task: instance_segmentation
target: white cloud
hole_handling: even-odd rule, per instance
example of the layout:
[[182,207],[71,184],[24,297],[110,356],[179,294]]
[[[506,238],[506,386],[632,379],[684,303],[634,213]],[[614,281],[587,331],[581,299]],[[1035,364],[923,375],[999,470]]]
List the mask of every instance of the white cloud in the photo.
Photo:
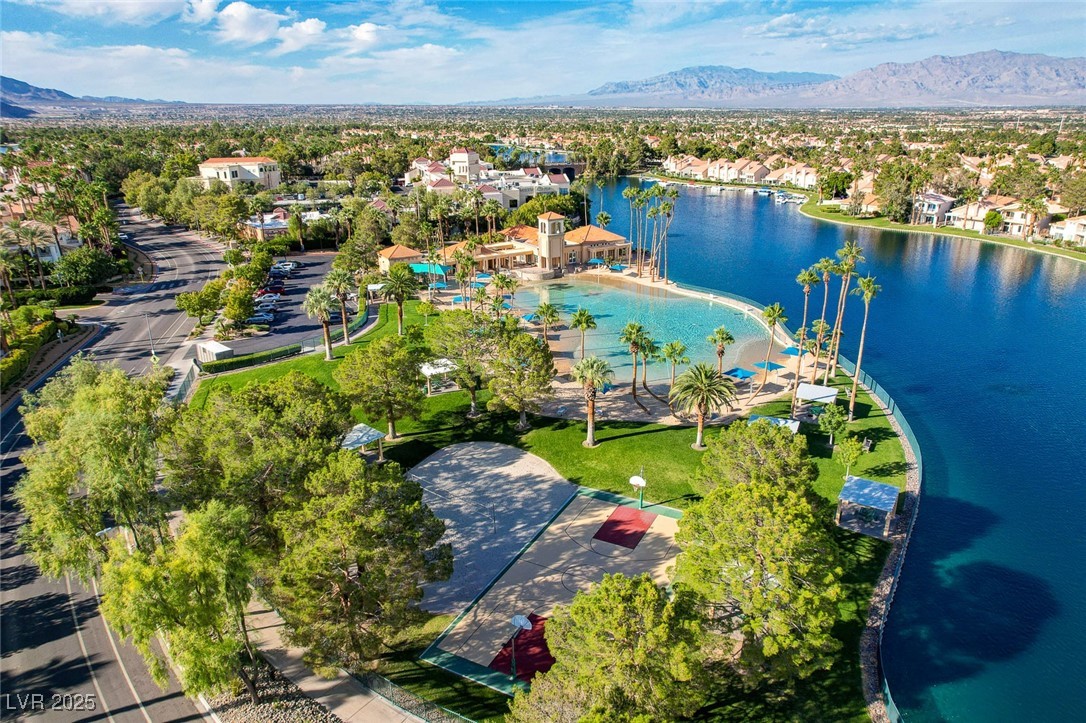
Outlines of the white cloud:
[[256,45],[275,37],[279,31],[281,22],[288,19],[288,16],[275,13],[271,11],[255,7],[244,2],[237,1],[229,4],[217,15],[217,37],[221,42],[245,45]]
[[215,18],[221,0],[188,0],[188,5],[182,15],[183,21],[199,24],[203,24],[208,22]]
[[346,29],[349,42],[349,49],[354,52],[367,50],[373,47],[377,44],[379,39],[378,35],[382,28],[371,22],[365,22],[357,25],[350,26]]
[[277,35],[281,43],[272,53],[272,55],[280,55],[300,50],[319,42],[323,38],[326,25],[324,21],[314,18],[296,22],[289,26],[279,27]]
[[97,19],[107,23],[151,24],[179,14],[185,10],[189,0],[9,0],[18,3],[40,6],[68,16]]

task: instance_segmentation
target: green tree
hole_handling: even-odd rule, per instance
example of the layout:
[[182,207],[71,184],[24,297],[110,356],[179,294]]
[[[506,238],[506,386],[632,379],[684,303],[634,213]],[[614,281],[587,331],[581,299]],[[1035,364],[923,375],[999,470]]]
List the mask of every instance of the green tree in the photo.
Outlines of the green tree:
[[682,550],[676,564],[676,589],[690,588],[705,602],[707,616],[724,636],[739,636],[743,643],[736,662],[739,670],[751,684],[765,678],[790,681],[831,665],[833,652],[841,646],[832,636],[841,590],[841,574],[832,537],[813,513],[809,499],[796,487],[757,475],[745,484],[718,485],[700,502],[689,509],[680,523],[676,539]]
[[1074,216],[1086,210],[1086,172],[1080,171],[1076,173],[1070,173],[1065,175],[1060,185],[1060,202],[1070,210],[1069,216]]
[[807,441],[804,435],[793,435],[786,429],[772,424],[767,420],[757,420],[753,423],[737,422],[723,428],[720,434],[709,438],[706,452],[694,478],[695,487],[704,496],[720,484],[749,484],[754,477],[759,476],[785,484],[791,484],[802,490],[808,490],[816,475],[816,470],[808,455]]
[[842,281],[838,300],[837,313],[830,339],[830,345],[827,365],[824,374],[824,383],[827,383],[830,377],[836,374],[838,357],[840,352],[840,339],[844,329],[843,320],[845,312],[849,286],[857,266],[865,261],[862,248],[855,241],[849,240],[836,252],[839,259],[837,266],[837,272],[841,275]]
[[530,427],[526,416],[527,412],[539,412],[540,401],[553,396],[551,384],[556,373],[552,355],[547,343],[525,333],[516,333],[499,341],[496,357],[491,361],[491,376],[489,387],[493,395],[487,406],[496,411],[508,409],[519,413],[518,431],[525,431]]
[[419,282],[406,263],[396,263],[391,266],[385,279],[381,293],[383,297],[396,303],[397,307],[398,334],[402,336],[404,332],[403,323],[403,308],[406,300],[414,297],[419,288]]
[[716,354],[718,359],[718,373],[723,374],[723,360],[727,347],[735,343],[735,337],[724,327],[722,326],[715,329],[707,338],[707,342],[715,347]]
[[67,286],[96,286],[102,284],[117,273],[118,267],[112,256],[107,252],[88,246],[82,246],[61,256],[53,268],[53,277]]
[[377,339],[366,346],[351,352],[333,372],[333,377],[345,393],[355,401],[369,418],[384,418],[388,425],[387,440],[394,440],[397,436],[395,422],[404,417],[416,419],[421,415],[425,393],[418,383],[420,362],[417,351],[409,347],[405,337],[396,336]]
[[245,255],[240,249],[229,249],[223,252],[223,261],[232,267],[237,267],[245,262]]
[[869,275],[866,277],[860,278],[857,283],[857,288],[853,290],[852,294],[861,296],[864,303],[864,312],[856,366],[853,376],[853,383],[850,398],[848,417],[849,422],[853,421],[859,381],[861,373],[866,336],[866,330],[871,302],[881,291],[881,286],[876,283],[875,277]]
[[583,446],[590,448],[597,446],[595,438],[595,405],[597,393],[614,379],[614,372],[606,361],[594,356],[589,356],[577,362],[571,369],[571,375],[574,380],[582,385],[584,397],[586,404],[587,436]]
[[585,336],[587,331],[597,329],[597,323],[595,317],[586,309],[578,308],[571,317],[570,322],[570,328],[579,330],[581,335],[580,358],[583,359],[585,352]]
[[855,437],[851,436],[846,436],[837,446],[834,452],[840,462],[846,467],[845,475],[846,479],[850,475],[851,466],[857,463],[864,452],[863,446],[861,441]]
[[813,267],[801,271],[796,278],[796,282],[803,288],[804,302],[803,319],[799,334],[796,359],[796,370],[793,391],[790,406],[790,416],[794,416],[796,407],[798,391],[801,375],[803,353],[806,349],[806,335],[809,298],[812,288],[820,282],[820,276]]
[[332,269],[326,274],[323,285],[326,290],[338,301],[340,310],[344,344],[346,345],[350,343],[347,308],[346,304],[348,295],[355,291],[356,287],[354,279],[349,272],[339,269]]
[[697,363],[678,377],[670,390],[669,399],[672,404],[687,413],[694,412],[697,416],[697,435],[692,447],[699,451],[705,449],[703,442],[705,419],[712,409],[730,405],[736,396],[734,383],[712,368],[709,364]]
[[560,323],[560,316],[557,307],[550,303],[544,302],[537,307],[534,312],[540,322],[543,326],[543,340],[549,341],[549,328]]
[[[425,617],[415,606],[422,598],[422,584],[448,578],[452,570],[452,556],[449,544],[438,544],[446,528],[423,501],[422,487],[414,480],[404,477],[398,465],[367,465],[355,452],[340,450],[306,480],[307,500],[279,517],[286,550],[274,573],[274,596],[287,624],[289,641],[308,649],[307,661],[318,666],[345,666],[352,668],[375,657],[400,629]],[[403,342],[397,337],[383,339],[394,345]]]
[[775,339],[775,331],[777,325],[782,325],[788,321],[787,317],[784,314],[784,310],[779,303],[775,303],[762,310],[762,318],[769,330],[767,352],[764,360],[765,368],[762,381],[754,395],[755,396],[762,390],[768,381],[770,371],[768,366],[771,358]]
[[619,342],[626,344],[631,355],[633,364],[631,393],[636,403],[637,395],[636,388],[638,364],[638,357],[640,353],[642,345],[649,339],[647,332],[641,324],[634,322],[628,322],[620,333]]
[[229,507],[218,501],[211,501],[202,509],[188,513],[175,544],[164,545],[151,552],[128,552],[121,540],[115,540],[102,576],[102,614],[112,627],[131,640],[144,657],[156,681],[164,688],[168,678],[168,665],[153,645],[160,633],[167,640],[171,657],[177,662],[181,684],[187,695],[216,694],[231,689],[238,678],[243,682],[254,705],[260,700],[250,671],[255,659],[245,626],[245,611],[252,593],[248,585],[254,573],[254,556],[248,545],[248,514],[243,506]]
[[248,279],[236,279],[232,287],[225,291],[225,303],[222,315],[236,326],[240,326],[247,319],[254,315],[255,303],[253,296],[254,286]]
[[1002,228],[1004,221],[1003,215],[999,211],[991,210],[985,214],[983,221],[985,233],[991,234],[997,232]]
[[302,304],[302,309],[308,318],[315,318],[321,323],[325,348],[325,355],[326,361],[332,361],[333,357],[330,330],[331,315],[336,305],[336,300],[326,287],[319,285],[310,288]]
[[556,663],[538,680],[547,681],[538,692],[517,692],[509,720],[528,723],[556,720],[547,716],[558,698],[582,702],[585,707],[569,720],[593,716],[598,720],[643,720],[666,721],[690,717],[706,700],[708,689],[701,650],[705,637],[699,617],[685,595],[670,596],[646,574],[630,578],[620,574],[608,574],[588,592],[579,592],[568,607],[560,606],[546,624],[546,640]]
[[829,436],[829,443],[832,449],[834,445],[834,440],[835,436],[841,433],[847,427],[847,414],[844,409],[835,403],[827,406],[819,417],[818,422],[820,431]]
[[670,386],[673,387],[675,383],[676,373],[676,366],[690,364],[690,359],[686,354],[687,348],[685,344],[678,340],[664,344],[662,348],[662,357],[669,363],[671,368],[670,379]]
[[478,415],[477,406],[477,393],[485,385],[491,362],[497,353],[497,332],[492,322],[473,312],[461,309],[455,309],[443,313],[436,318],[434,324],[427,326],[424,333],[427,344],[436,358],[444,358],[453,361],[456,367],[451,376],[461,389],[468,391],[470,399],[469,417],[473,418]]

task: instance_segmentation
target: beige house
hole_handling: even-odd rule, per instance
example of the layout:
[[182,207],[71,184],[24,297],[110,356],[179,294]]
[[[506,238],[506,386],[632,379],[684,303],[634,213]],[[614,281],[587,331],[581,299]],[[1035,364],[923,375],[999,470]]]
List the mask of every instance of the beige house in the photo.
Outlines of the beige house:
[[379,270],[383,273],[387,273],[392,265],[398,263],[423,263],[424,259],[423,254],[415,249],[399,244],[395,244],[389,247],[381,249],[378,253],[378,264]]
[[277,162],[273,159],[261,156],[247,157],[211,158],[199,164],[199,177],[206,189],[216,180],[223,182],[231,189],[243,182],[250,182],[269,190],[279,186],[281,182],[281,175]]
[[945,215],[946,225],[981,233],[985,233],[984,220],[989,212],[996,211],[1002,214],[1009,205],[1017,203],[1017,199],[1007,196],[992,195],[976,202],[966,204],[950,209]]
[[1081,215],[1051,224],[1049,234],[1051,238],[1058,239],[1071,244],[1082,247],[1086,247],[1086,215]]

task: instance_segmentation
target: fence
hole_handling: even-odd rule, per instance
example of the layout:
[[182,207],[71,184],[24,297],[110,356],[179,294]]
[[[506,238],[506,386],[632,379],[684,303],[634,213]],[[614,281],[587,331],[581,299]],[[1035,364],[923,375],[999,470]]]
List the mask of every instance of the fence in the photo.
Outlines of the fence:
[[[899,409],[896,402],[876,380],[861,370],[859,377],[860,382],[886,406],[908,442],[915,460],[918,486],[912,502],[907,529],[895,564],[890,587],[880,620],[878,635],[879,663],[882,691],[889,719],[893,723],[898,723],[903,719],[893,699],[884,672],[882,657],[883,632],[896,590],[917,515],[919,500],[919,486],[923,480],[923,458],[920,446],[911,427]],[[838,365],[850,375],[855,375],[855,364],[843,357],[838,356]]]
[[384,677],[374,673],[368,673],[360,677],[362,682],[373,691],[397,707],[429,723],[475,723],[472,720],[422,698],[398,686]]
[[193,365],[182,381],[178,388],[172,396],[173,401],[184,401],[188,394],[199,373],[198,367]]

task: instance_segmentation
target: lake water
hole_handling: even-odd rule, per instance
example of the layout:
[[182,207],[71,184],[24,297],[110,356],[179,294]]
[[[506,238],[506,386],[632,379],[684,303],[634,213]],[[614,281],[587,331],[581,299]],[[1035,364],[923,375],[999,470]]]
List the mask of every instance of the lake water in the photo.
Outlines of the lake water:
[[[965,239],[853,228],[808,219],[793,205],[775,205],[770,198],[732,191],[717,192],[682,186],[671,234],[671,277],[677,281],[736,293],[766,304],[779,301],[786,307],[792,329],[798,328],[804,299],[795,274],[851,239],[863,246],[868,260],[859,270],[876,276],[883,292],[872,302],[864,367],[893,395],[919,438],[926,463],[919,515],[884,640],[884,662],[893,697],[908,721],[1081,721],[1086,706],[1086,446],[1083,424],[1086,414],[1086,263]],[[604,188],[601,207],[614,217],[610,230],[628,235],[629,206],[620,194],[627,180]],[[854,360],[863,305],[852,296],[845,320],[844,354]],[[820,309],[822,288],[812,294],[812,316]],[[594,192],[592,214],[600,210],[601,192]]]

